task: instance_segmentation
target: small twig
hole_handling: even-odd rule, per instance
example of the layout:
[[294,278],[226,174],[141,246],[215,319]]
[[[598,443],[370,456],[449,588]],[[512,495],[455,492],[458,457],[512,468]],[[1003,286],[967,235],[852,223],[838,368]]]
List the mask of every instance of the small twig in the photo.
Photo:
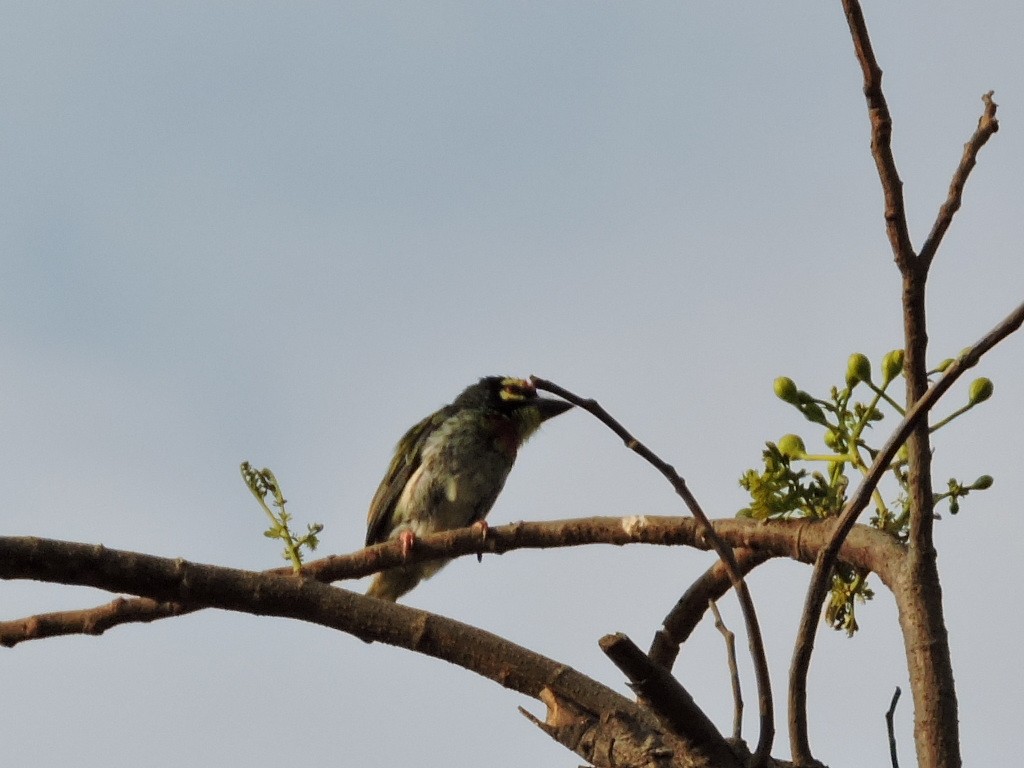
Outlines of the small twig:
[[881,85],[882,71],[877,64],[863,14],[858,0],[843,0],[843,6],[853,41],[856,57],[862,69],[864,94],[866,99],[871,126],[871,149],[884,193],[886,230],[896,262],[901,271],[905,273],[911,268],[914,260],[914,253],[907,222],[901,181],[891,147],[892,120]]
[[[289,526],[292,516],[286,509],[287,502],[276,477],[269,468],[255,470],[247,460],[240,464],[240,471],[244,481],[270,521],[270,526],[263,536],[283,541],[285,549],[284,557],[292,563],[292,568],[295,574],[301,574],[303,563],[302,547],[308,547],[311,551],[316,549],[319,543],[318,537],[324,526],[318,523],[308,525],[308,533],[298,538],[292,532]],[[266,502],[267,496],[272,496],[277,512],[272,511]]]
[[649,708],[664,728],[679,738],[691,749],[701,752],[711,765],[726,767],[742,765],[714,724],[694,701],[688,691],[663,667],[655,663],[623,633],[605,635],[599,642],[601,649],[629,680],[629,687],[637,694],[639,702]]
[[709,600],[708,605],[715,618],[715,626],[723,636],[726,644],[727,656],[734,701],[733,738],[737,741],[741,740],[743,703],[736,653],[735,634],[726,627],[714,600]]
[[889,708],[885,716],[889,743],[892,768],[899,768],[896,739],[894,729],[894,715],[897,704],[901,694],[901,690],[898,685],[895,689]]
[[977,128],[964,147],[964,153],[950,183],[947,198],[940,209],[935,222],[920,252],[919,261],[926,265],[930,264],[955,214],[961,206],[963,192],[967,179],[977,162],[977,156],[981,149],[993,134],[998,131],[999,125],[996,115],[998,105],[992,100],[993,90],[982,96],[984,111],[979,119]]
[[869,502],[872,494],[898,450],[918,424],[939,399],[965,371],[976,365],[981,356],[1024,324],[1024,302],[1002,321],[951,364],[942,377],[917,400],[877,454],[870,469],[836,520],[829,543],[818,553],[806,596],[791,663],[788,701],[791,745],[794,761],[799,764],[813,760],[810,751],[807,728],[806,697],[806,682],[820,611],[828,591],[828,580],[844,540]]
[[757,683],[760,720],[759,738],[751,768],[763,768],[768,762],[775,731],[770,679],[763,640],[752,599],[732,550],[716,533],[710,521],[685,483],[672,466],[664,461],[633,436],[593,399],[584,399],[549,381],[531,375],[531,380],[536,387],[561,397],[593,415],[621,438],[627,447],[635,452],[658,470],[670,483],[694,516],[700,523],[718,555],[726,564],[743,613]]

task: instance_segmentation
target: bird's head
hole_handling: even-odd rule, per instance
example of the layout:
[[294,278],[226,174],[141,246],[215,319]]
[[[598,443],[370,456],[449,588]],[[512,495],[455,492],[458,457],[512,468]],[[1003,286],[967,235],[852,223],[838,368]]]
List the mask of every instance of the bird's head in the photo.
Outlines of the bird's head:
[[483,377],[476,383],[466,388],[452,404],[458,407],[467,408],[479,408],[498,413],[514,421],[518,429],[520,443],[524,441],[534,433],[543,422],[572,408],[572,404],[562,400],[540,397],[535,386],[528,380],[518,378],[498,376]]

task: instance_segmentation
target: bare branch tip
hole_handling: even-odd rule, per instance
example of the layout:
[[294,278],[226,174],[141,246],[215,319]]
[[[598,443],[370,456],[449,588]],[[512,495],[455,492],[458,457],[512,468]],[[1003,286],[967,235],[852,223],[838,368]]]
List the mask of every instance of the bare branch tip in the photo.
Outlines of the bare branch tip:
[[981,97],[984,105],[984,111],[982,115],[979,119],[979,130],[986,131],[993,133],[998,132],[999,124],[996,115],[998,105],[993,99],[994,91],[990,90]]

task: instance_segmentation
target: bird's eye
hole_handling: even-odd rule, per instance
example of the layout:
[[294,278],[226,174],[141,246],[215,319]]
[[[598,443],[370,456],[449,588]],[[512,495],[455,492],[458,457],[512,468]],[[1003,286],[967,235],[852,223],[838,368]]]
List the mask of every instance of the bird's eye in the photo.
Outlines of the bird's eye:
[[535,397],[536,391],[532,384],[526,380],[509,378],[502,381],[502,384],[499,396],[503,401],[510,402],[516,402]]

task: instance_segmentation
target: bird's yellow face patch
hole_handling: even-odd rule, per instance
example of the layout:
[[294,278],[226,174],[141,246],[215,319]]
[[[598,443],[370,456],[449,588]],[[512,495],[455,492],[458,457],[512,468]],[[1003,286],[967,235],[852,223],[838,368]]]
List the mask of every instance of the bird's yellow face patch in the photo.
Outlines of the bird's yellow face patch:
[[499,395],[502,401],[510,403],[523,402],[537,397],[536,388],[528,381],[523,379],[513,378],[506,378],[502,380]]

